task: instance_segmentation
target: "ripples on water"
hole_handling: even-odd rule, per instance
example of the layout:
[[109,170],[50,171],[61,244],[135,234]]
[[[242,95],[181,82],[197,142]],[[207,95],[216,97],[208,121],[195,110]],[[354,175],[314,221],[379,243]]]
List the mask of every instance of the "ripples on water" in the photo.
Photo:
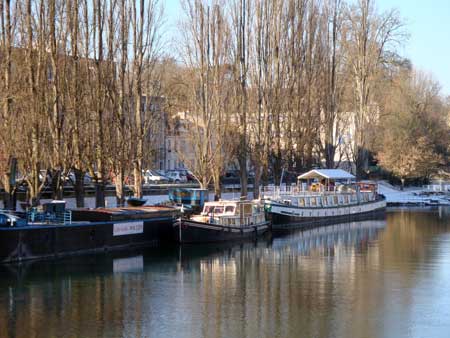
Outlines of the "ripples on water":
[[142,251],[90,255],[43,262],[32,262],[19,265],[0,266],[0,337],[275,337],[448,337],[450,330],[450,213],[448,208],[439,211],[419,210],[414,211],[396,210],[388,213],[386,219],[349,223],[289,233],[267,240],[237,245],[217,245],[147,249]]

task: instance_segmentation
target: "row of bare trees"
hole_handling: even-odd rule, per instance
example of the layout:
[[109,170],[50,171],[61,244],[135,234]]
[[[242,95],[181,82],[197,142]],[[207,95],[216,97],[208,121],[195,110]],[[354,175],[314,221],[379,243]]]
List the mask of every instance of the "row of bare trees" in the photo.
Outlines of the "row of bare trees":
[[[384,105],[383,98],[389,94],[385,89],[389,83],[397,80],[399,72],[413,74],[412,69],[395,51],[407,38],[399,13],[394,10],[380,13],[372,0],[347,1],[343,0],[232,0],[228,1],[184,0],[183,4],[185,12],[179,54],[186,70],[184,83],[188,89],[184,109],[191,112],[192,124],[197,130],[190,139],[195,153],[195,161],[189,165],[205,187],[212,179],[217,189],[219,176],[215,171],[222,170],[231,162],[236,162],[240,170],[241,194],[247,196],[247,170],[250,166],[254,170],[256,195],[261,181],[266,181],[271,174],[278,181],[284,168],[295,173],[315,166],[336,167],[341,161],[354,162],[357,176],[361,177],[367,174],[369,155],[379,148],[377,137],[387,120],[382,118],[384,112],[391,108]],[[227,155],[218,158],[218,153]]]
[[[71,169],[75,175],[75,189],[78,207],[83,205],[84,174],[89,171],[94,180],[96,188],[96,206],[105,206],[105,181],[110,178],[116,183],[118,203],[124,203],[124,177],[133,171],[135,196],[142,196],[142,169],[148,155],[146,148],[152,149],[152,131],[158,119],[158,102],[154,102],[161,94],[160,75],[161,71],[157,66],[161,46],[160,31],[162,20],[162,8],[157,0],[30,0],[22,1],[0,0],[1,23],[0,64],[1,68],[0,99],[2,110],[0,117],[2,162],[7,163],[8,159],[16,158],[28,187],[29,200],[32,205],[37,204],[43,185],[51,185],[54,198],[62,198],[63,179]],[[2,184],[8,196],[13,193],[8,168],[2,171]]]
[[[180,0],[184,11],[174,49],[163,48],[161,24],[164,20],[159,0],[0,0],[0,104],[0,182],[9,197],[15,188],[9,163],[17,164],[27,183],[30,204],[37,204],[44,184],[50,184],[55,198],[62,198],[63,179],[70,170],[74,172],[77,206],[83,206],[83,178],[86,171],[93,176],[96,188],[96,206],[103,206],[105,199],[105,183],[111,178],[115,184],[118,203],[123,203],[127,176],[133,176],[133,194],[142,197],[142,171],[156,150],[155,139],[162,127],[160,109],[170,113],[187,112],[188,148],[178,149],[179,156],[204,188],[213,183],[216,196],[220,196],[220,179],[227,167],[234,163],[239,169],[242,195],[247,196],[248,169],[252,167],[255,177],[255,191],[272,176],[278,182],[284,170],[298,172],[315,166],[336,167],[344,161],[354,163],[357,175],[361,177],[367,172],[368,160],[375,152],[386,169],[398,174],[394,140],[404,139],[413,144],[415,159],[427,158],[418,154],[433,146],[433,169],[444,163],[448,147],[448,125],[443,120],[449,109],[431,81],[426,87],[414,83],[415,72],[409,62],[396,54],[396,49],[408,39],[397,11],[379,12],[373,0]],[[399,130],[408,130],[408,121],[414,120],[421,115],[429,129],[416,127],[413,134],[400,138],[394,136]],[[435,130],[439,127],[440,138],[422,138]],[[419,172],[403,174],[399,176],[414,176]],[[395,118],[403,111],[404,119]],[[393,100],[393,93],[402,99]],[[405,159],[403,166],[412,166]],[[423,169],[423,162],[414,166]]]

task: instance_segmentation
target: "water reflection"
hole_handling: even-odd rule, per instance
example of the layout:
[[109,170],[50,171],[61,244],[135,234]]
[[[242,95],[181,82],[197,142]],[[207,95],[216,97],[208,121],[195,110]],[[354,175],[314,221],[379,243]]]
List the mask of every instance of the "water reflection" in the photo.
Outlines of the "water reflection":
[[387,219],[343,224],[291,233],[271,240],[235,245],[188,246],[86,256],[55,261],[39,262],[0,267],[0,337],[287,337],[447,337],[450,327],[447,320],[450,313],[450,271],[450,220],[438,212],[398,210],[387,215]]

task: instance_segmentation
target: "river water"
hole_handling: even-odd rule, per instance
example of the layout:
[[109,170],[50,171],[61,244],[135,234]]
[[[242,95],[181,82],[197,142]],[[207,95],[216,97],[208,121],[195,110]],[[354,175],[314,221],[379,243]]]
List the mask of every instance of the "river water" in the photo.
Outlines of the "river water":
[[258,337],[417,337],[448,338],[450,334],[450,209],[427,209],[403,210],[389,210],[385,219],[348,223],[290,233],[253,243],[234,245],[216,245],[156,248],[127,252],[98,254],[0,267],[0,337],[223,337],[227,338]]

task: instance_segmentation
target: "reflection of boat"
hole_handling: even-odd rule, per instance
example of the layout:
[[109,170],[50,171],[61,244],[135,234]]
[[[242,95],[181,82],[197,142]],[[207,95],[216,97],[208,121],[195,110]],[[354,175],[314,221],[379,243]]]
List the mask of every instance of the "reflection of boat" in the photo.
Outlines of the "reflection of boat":
[[126,201],[129,206],[133,206],[137,207],[142,206],[147,202],[147,200],[142,198],[131,197],[126,200]]
[[332,248],[338,246],[342,246],[357,245],[377,238],[379,232],[385,228],[387,223],[386,220],[371,220],[356,222],[343,223],[320,227],[299,231],[300,230],[290,232],[288,236],[284,236],[274,239],[272,246],[275,251],[283,251],[296,252],[308,255],[313,250]]
[[257,201],[217,201],[215,202],[206,202],[203,211],[200,215],[195,215],[188,219],[184,218],[177,220],[174,224],[174,234],[177,241],[181,243],[214,242],[255,238],[269,230],[270,222],[266,220],[263,206]]
[[313,170],[298,177],[298,185],[276,187],[272,186],[264,187],[260,194],[264,200],[267,211],[272,218],[276,230],[279,224],[284,224],[292,222],[297,223],[328,219],[336,220],[352,218],[356,215],[369,214],[386,208],[386,199],[377,193],[377,184],[369,182],[355,182],[354,176],[342,170],[336,169],[325,169],[321,170]]

